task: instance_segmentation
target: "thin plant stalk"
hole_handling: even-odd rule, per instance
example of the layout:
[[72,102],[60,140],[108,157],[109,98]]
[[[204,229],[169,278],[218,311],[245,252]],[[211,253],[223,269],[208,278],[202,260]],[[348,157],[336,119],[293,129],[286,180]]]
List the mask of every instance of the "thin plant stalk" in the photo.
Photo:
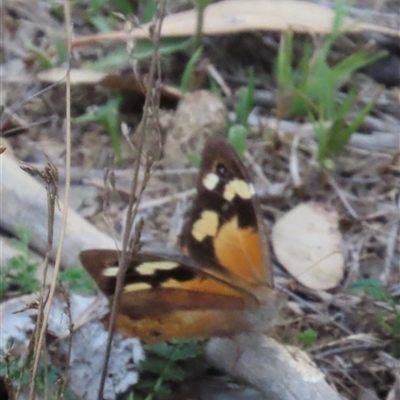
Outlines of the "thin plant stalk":
[[[52,301],[54,296],[57,283],[57,278],[60,268],[61,258],[66,228],[68,213],[70,185],[71,159],[71,92],[70,69],[70,63],[68,62],[66,74],[66,130],[65,134],[66,148],[66,170],[65,193],[64,205],[62,213],[62,219],[60,236],[58,244],[54,268],[54,274],[46,301],[44,305],[43,317],[38,326],[39,333],[34,351],[35,352],[33,361],[28,400],[33,400],[35,396],[35,387],[41,351],[43,344]],[[63,4],[64,6],[65,26],[66,24],[68,54],[71,54],[72,24],[70,4],[68,0],[64,0]],[[52,243],[52,238],[49,242],[49,247]]]
[[[157,95],[156,84],[156,77],[160,77],[159,57],[158,53],[162,22],[165,14],[165,0],[159,2],[155,18],[155,23],[149,30],[154,42],[154,51],[148,76],[146,96],[143,112],[142,120],[140,124],[139,138],[137,150],[137,155],[131,185],[131,192],[126,216],[121,255],[119,261],[119,269],[117,277],[114,299],[111,310],[105,354],[102,372],[99,385],[98,400],[102,399],[110,356],[112,340],[119,303],[120,296],[124,283],[125,274],[128,264],[129,257],[132,252],[128,250],[137,250],[130,247],[131,241],[131,235],[134,219],[137,213],[139,201],[150,173],[146,173],[147,179],[145,179],[141,188],[137,191],[139,177],[141,156],[143,153],[147,122],[152,110],[154,99]],[[140,227],[135,236],[137,241],[140,234]]]

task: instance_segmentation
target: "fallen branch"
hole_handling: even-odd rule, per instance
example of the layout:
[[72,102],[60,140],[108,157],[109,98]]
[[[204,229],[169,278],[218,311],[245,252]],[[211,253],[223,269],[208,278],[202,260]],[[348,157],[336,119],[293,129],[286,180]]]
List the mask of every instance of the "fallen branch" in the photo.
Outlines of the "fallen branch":
[[261,334],[244,334],[237,336],[233,339],[212,339],[207,346],[207,356],[214,366],[247,383],[257,389],[270,400],[299,400],[308,399],[341,400],[339,394],[325,382],[324,375],[314,364],[305,352],[293,347],[283,345],[271,338]]
[[[47,245],[47,238],[48,222],[47,218],[48,210],[47,196],[45,188],[37,180],[21,169],[19,163],[7,151],[1,155],[2,177],[0,184],[1,191],[2,211],[0,215],[0,227],[16,236],[19,227],[27,227],[31,235],[31,247],[41,254],[45,254]],[[65,239],[61,261],[61,266],[73,266],[80,265],[78,255],[81,250],[94,247],[99,248],[115,248],[115,243],[112,238],[99,231],[92,225],[73,211],[69,210]],[[54,242],[58,242],[60,233],[63,204],[59,200],[59,208],[56,203],[54,222]],[[54,261],[56,249],[52,249],[51,257]]]

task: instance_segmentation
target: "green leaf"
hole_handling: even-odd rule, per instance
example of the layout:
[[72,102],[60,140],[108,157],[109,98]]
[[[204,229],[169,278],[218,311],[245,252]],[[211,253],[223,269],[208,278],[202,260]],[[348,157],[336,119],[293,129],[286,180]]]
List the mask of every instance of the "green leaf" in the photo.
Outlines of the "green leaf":
[[146,379],[142,379],[136,384],[134,388],[135,392],[144,392],[146,395],[135,395],[134,399],[152,400],[155,399],[159,400],[163,399],[168,400],[171,394],[171,389],[169,383],[158,382],[154,380]]
[[144,9],[143,15],[141,19],[141,23],[146,23],[151,22],[155,14],[157,8],[157,4],[156,1],[152,0],[147,0],[145,4]]
[[309,119],[312,121],[316,136],[317,142],[317,161],[321,163],[326,157],[327,153],[328,131],[324,123],[324,121],[318,121],[316,120],[311,112],[309,112]]
[[[128,54],[126,48],[120,48],[113,51],[106,56],[86,66],[86,67],[96,71],[115,71],[115,69],[121,69],[129,65],[130,56],[139,60],[148,58],[152,56],[154,52],[154,44],[149,40],[143,39],[136,42],[132,55]],[[159,53],[163,55],[166,54],[170,54],[176,51],[187,49],[191,43],[190,39],[174,38],[162,38],[160,41]]]
[[350,124],[347,129],[347,131],[344,131],[342,134],[345,140],[344,144],[346,144],[348,141],[352,133],[356,132],[359,128],[365,119],[367,115],[371,112],[378,98],[374,98],[367,104],[360,111]]
[[[135,12],[129,0],[113,0],[113,1],[116,5],[121,13],[125,15],[132,14]],[[147,5],[147,4],[155,1],[149,0],[146,3],[146,7]],[[147,21],[140,21],[143,22],[149,22]]]
[[56,50],[58,60],[61,62],[65,62],[67,60],[68,56],[68,54],[65,42],[64,40],[58,37],[53,40],[53,44]]
[[217,96],[221,98],[222,98],[222,95],[220,87],[215,80],[211,77],[209,79],[211,92]]
[[17,227],[16,232],[19,243],[16,247],[22,250],[23,251],[28,251],[31,238],[31,233],[29,228],[25,226],[19,226],[21,227]]
[[186,371],[177,365],[178,364],[171,363],[163,359],[157,359],[154,357],[143,360],[140,364],[140,368],[142,372],[151,373],[155,374],[161,378],[166,381],[182,381],[186,376]]
[[334,76],[337,81],[341,81],[346,78],[354,72],[384,57],[387,53],[383,51],[376,54],[371,54],[371,51],[366,49],[361,49],[355,53],[345,58],[344,60],[337,64],[332,68],[332,72]]
[[228,140],[229,142],[234,148],[241,158],[243,158],[245,150],[246,150],[246,141],[248,134],[248,128],[242,125],[238,124],[234,124],[229,128],[228,135]]
[[68,268],[58,274],[58,278],[60,282],[66,282],[69,286],[71,290],[75,292],[87,294],[94,293],[96,289],[96,284],[87,272],[82,268]]
[[199,12],[203,12],[207,5],[209,4],[210,0],[195,0],[195,6],[198,10]]
[[[40,288],[40,281],[36,278],[36,274],[39,264],[34,260],[30,259],[24,255],[17,255],[8,260],[6,267],[2,276],[6,286],[6,290],[11,286],[16,286],[21,294],[27,293],[32,293],[36,291]],[[5,286],[3,284],[3,292]]]
[[254,67],[250,67],[248,74],[248,83],[246,87],[242,87],[239,91],[238,101],[236,108],[236,123],[244,126],[248,126],[248,117],[251,112],[253,107],[255,84]]
[[325,157],[335,157],[344,147],[350,139],[351,135],[354,131],[350,131],[346,126],[345,118],[351,108],[354,104],[356,100],[356,91],[354,90],[349,92],[344,101],[341,105],[337,111],[335,118],[331,126],[327,131],[326,136],[327,134],[326,152]]
[[90,17],[89,18],[90,23],[95,27],[96,27],[98,31],[102,33],[106,33],[111,31],[111,29],[107,21],[102,15],[98,14],[97,14]]
[[195,68],[201,56],[203,51],[202,47],[199,47],[192,55],[187,64],[183,73],[180,86],[181,90],[183,93],[187,93],[189,90],[191,82],[193,78]]
[[117,162],[122,162],[122,157],[120,135],[120,120],[119,107],[122,100],[122,95],[115,95],[117,96],[110,97],[105,105],[99,107],[95,113],[90,113],[84,114],[74,119],[73,121],[79,123],[97,122],[100,123],[109,135],[117,157]]
[[157,355],[158,356],[175,362],[178,361],[184,361],[198,356],[204,352],[204,343],[200,341],[194,340],[175,340],[175,341],[156,344],[157,345],[146,346],[146,352]]
[[318,336],[317,332],[311,329],[307,329],[299,333],[297,337],[300,344],[301,344],[306,348],[310,348],[316,341],[318,337]]
[[90,0],[89,3],[89,7],[90,13],[94,14],[100,12],[102,7],[105,5],[108,0]]
[[120,48],[111,52],[105,56],[94,62],[89,64],[87,67],[95,71],[115,71],[115,69],[121,69],[129,65],[129,55],[126,50],[126,48]]
[[32,44],[28,43],[26,46],[27,51],[34,57],[36,61],[40,64],[43,69],[49,69],[54,68],[54,64],[46,53]]
[[349,290],[360,291],[364,291],[372,297],[377,300],[383,301],[387,301],[389,297],[386,290],[384,283],[377,279],[368,278],[370,279],[362,279],[356,282],[349,285]]
[[278,85],[289,86],[293,84],[292,64],[293,42],[293,31],[288,31],[281,36],[281,37],[277,61],[277,75]]

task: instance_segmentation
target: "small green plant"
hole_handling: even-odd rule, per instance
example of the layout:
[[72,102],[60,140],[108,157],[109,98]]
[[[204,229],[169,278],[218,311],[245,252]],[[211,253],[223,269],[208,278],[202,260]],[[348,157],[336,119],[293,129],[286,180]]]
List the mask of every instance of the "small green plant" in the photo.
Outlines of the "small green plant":
[[[246,149],[246,143],[249,131],[248,117],[253,108],[254,98],[255,83],[254,68],[250,67],[248,74],[248,81],[247,86],[239,89],[235,111],[235,121],[229,122],[228,135],[228,140],[240,157],[243,157]],[[191,163],[196,166],[200,166],[201,162],[201,155],[195,152],[188,152],[187,156]],[[216,91],[216,87],[214,85],[214,92]]]
[[[7,344],[8,351],[0,350],[0,377],[7,377],[8,380],[12,382],[14,388],[20,387],[23,392],[29,389],[30,378],[29,369],[23,367],[24,361],[25,361],[23,356],[16,357],[13,350],[14,346],[26,347],[23,343],[15,343],[11,339]],[[41,363],[38,372],[36,380],[36,387],[39,392],[47,391],[48,398],[53,399],[78,400],[77,396],[67,387],[65,389],[62,384],[63,380],[62,372],[55,365],[46,363]]]
[[11,258],[5,267],[0,268],[0,298],[4,296],[7,291],[14,290],[22,294],[36,292],[40,287],[40,282],[36,277],[36,273],[39,265],[37,261],[32,258],[29,253],[29,246],[30,236],[29,231],[25,228],[20,228],[17,233],[19,239],[15,246],[20,250],[21,253]]
[[[143,39],[136,42],[132,54],[129,54],[125,48],[119,48],[109,53],[103,57],[86,65],[88,68],[95,71],[110,72],[128,67],[131,59],[141,60],[149,58],[154,52],[154,43],[147,39]],[[186,38],[161,38],[159,50],[160,55],[167,55],[180,50],[185,50],[190,46],[191,40]]]
[[298,343],[302,345],[304,349],[309,349],[316,341],[318,337],[318,335],[316,331],[311,329],[305,329],[297,335],[297,337]]
[[105,104],[97,108],[96,112],[84,114],[74,119],[74,122],[81,123],[86,123],[95,122],[100,123],[109,135],[116,154],[117,162],[121,163],[122,159],[120,132],[120,126],[121,122],[120,118],[119,107],[122,100],[122,95],[115,95],[110,97]]
[[381,310],[383,311],[376,314],[376,320],[383,332],[400,340],[400,303],[389,294],[383,283],[377,279],[362,279],[349,286],[349,289],[356,291],[363,291],[377,301],[386,302],[390,311]]
[[136,400],[153,400],[166,399],[170,396],[173,385],[184,380],[188,377],[188,372],[182,365],[183,362],[200,356],[204,351],[204,347],[203,342],[192,340],[174,340],[176,341],[166,342],[155,345],[145,347],[147,358],[140,364],[141,378],[137,385],[135,385],[133,393],[130,398]]
[[88,5],[88,9],[87,13],[89,22],[94,26],[101,32],[107,32],[111,31],[110,20],[111,12],[115,5],[117,10],[124,15],[133,14],[134,10],[131,4],[128,0],[113,0],[111,3],[110,0],[90,0]]
[[366,117],[371,111],[375,103],[375,98],[364,106],[350,123],[346,123],[346,117],[355,103],[356,91],[352,90],[346,97],[343,102],[338,106],[336,114],[331,122],[328,124],[321,117],[317,120],[310,111],[309,118],[313,123],[316,135],[318,148],[317,155],[317,161],[326,168],[331,169],[334,167],[334,159],[344,148],[350,139],[352,134],[360,127]]
[[336,4],[335,15],[331,33],[324,38],[323,44],[313,50],[310,43],[305,45],[303,56],[297,67],[293,69],[293,32],[287,32],[282,38],[277,61],[276,73],[278,84],[277,113],[279,118],[288,117],[303,117],[308,116],[314,123],[317,134],[318,151],[317,160],[326,167],[333,167],[333,158],[341,151],[348,141],[352,133],[356,131],[372,108],[375,100],[365,106],[357,115],[352,123],[346,124],[345,119],[356,102],[355,90],[350,90],[344,99],[340,100],[337,94],[343,83],[349,80],[351,74],[382,57],[383,53],[373,54],[367,49],[360,50],[331,67],[328,62],[328,56],[335,41],[343,35],[342,29],[346,15],[344,4],[344,0],[337,0]]
[[88,294],[96,292],[96,284],[86,271],[82,268],[69,268],[60,272],[58,276],[59,281],[67,284],[71,291],[79,293]]
[[204,13],[205,9],[208,5],[210,1],[211,0],[194,0],[194,4],[196,8],[197,14],[196,31],[193,42],[193,48],[196,49],[200,48],[202,44],[203,38],[203,31]]
[[[157,7],[157,2],[154,0],[147,0],[144,5],[144,9],[143,13],[141,17],[141,23],[146,23],[151,22],[155,14]],[[122,0],[125,1],[127,0]]]
[[239,89],[236,107],[236,118],[234,122],[230,124],[228,132],[228,140],[236,150],[240,157],[243,157],[246,149],[246,142],[249,131],[248,118],[253,108],[254,99],[255,81],[254,68],[250,68],[248,74],[248,82],[246,87]]
[[202,53],[202,47],[199,47],[192,55],[187,64],[183,73],[181,81],[181,85],[180,85],[182,94],[183,93],[187,93],[189,91],[191,84],[193,81],[194,74],[196,65],[200,58]]
[[9,340],[4,348],[9,349],[6,351],[0,348],[0,377],[7,377],[13,382],[17,382],[15,381],[21,380],[22,385],[26,385],[29,383],[29,379],[28,374],[23,374],[21,377],[21,361],[14,356],[12,351],[14,346],[20,343],[14,343],[14,340]]
[[30,43],[29,43],[27,44],[26,45],[26,49],[33,57],[38,63],[41,67],[43,69],[49,69],[54,68],[54,64],[51,59],[46,52]]

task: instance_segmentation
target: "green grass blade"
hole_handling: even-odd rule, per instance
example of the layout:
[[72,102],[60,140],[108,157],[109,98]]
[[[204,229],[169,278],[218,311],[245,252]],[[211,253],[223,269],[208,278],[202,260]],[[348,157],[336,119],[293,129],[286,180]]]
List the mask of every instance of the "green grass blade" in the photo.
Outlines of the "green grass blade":
[[248,134],[248,129],[247,127],[240,124],[234,124],[229,128],[228,135],[228,140],[230,143],[234,148],[241,158],[243,158],[246,147],[246,141]]
[[190,86],[194,73],[195,67],[201,56],[203,50],[200,46],[192,55],[187,64],[186,67],[182,76],[180,88],[183,93],[187,93],[189,90]]
[[292,84],[292,64],[293,42],[293,31],[288,31],[281,36],[278,55],[277,62],[277,69],[276,67],[278,84],[281,85],[288,85]]
[[[116,5],[121,13],[125,15],[132,14],[135,12],[135,11],[131,4],[129,0],[113,0],[113,1]],[[153,2],[154,4],[154,0],[147,0],[146,4],[146,8],[148,3]],[[143,22],[149,22],[147,21],[140,21]]]
[[40,65],[43,69],[49,69],[54,68],[54,64],[46,53],[32,44],[29,43],[25,46],[28,51],[35,59]]
[[248,83],[246,87],[242,87],[239,92],[238,100],[236,110],[236,123],[247,127],[248,121],[248,117],[251,112],[253,108],[254,97],[255,83],[254,68],[250,68],[248,75]]

